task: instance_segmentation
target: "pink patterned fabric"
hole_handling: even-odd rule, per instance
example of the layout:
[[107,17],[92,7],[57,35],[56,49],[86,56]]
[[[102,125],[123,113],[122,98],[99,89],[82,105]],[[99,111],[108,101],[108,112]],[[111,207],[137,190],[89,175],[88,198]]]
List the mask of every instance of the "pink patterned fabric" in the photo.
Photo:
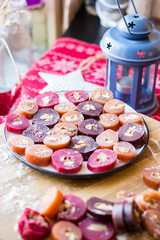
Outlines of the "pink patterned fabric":
[[[14,110],[22,99],[28,99],[34,97],[39,94],[39,91],[47,85],[46,83],[38,74],[39,71],[48,73],[52,73],[60,75],[66,74],[73,71],[77,69],[80,63],[85,59],[92,56],[98,55],[102,53],[100,47],[97,45],[88,43],[71,38],[59,38],[53,46],[34,64],[22,80],[22,84],[21,88],[17,83],[10,92],[0,94],[0,115],[0,123],[4,122],[6,115]],[[83,74],[85,81],[97,84],[104,87],[104,82],[106,71],[106,60],[101,59],[93,63]],[[156,85],[156,93],[159,103],[160,101],[160,64],[159,66],[158,75]],[[152,117],[160,121],[160,107],[158,110]]]

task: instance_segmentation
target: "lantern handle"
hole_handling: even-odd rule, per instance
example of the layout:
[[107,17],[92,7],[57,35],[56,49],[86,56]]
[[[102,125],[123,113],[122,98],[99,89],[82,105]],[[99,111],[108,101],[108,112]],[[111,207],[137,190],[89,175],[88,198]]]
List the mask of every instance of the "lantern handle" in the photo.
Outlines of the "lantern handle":
[[131,0],[131,2],[133,6],[135,13],[136,14],[138,14],[134,3],[133,0]]
[[[132,35],[132,34],[129,28],[125,18],[122,12],[121,7],[119,3],[119,0],[116,0],[116,2],[118,6],[120,13],[124,21],[130,35]],[[131,0],[135,13],[137,14],[137,11],[134,3],[133,0]]]

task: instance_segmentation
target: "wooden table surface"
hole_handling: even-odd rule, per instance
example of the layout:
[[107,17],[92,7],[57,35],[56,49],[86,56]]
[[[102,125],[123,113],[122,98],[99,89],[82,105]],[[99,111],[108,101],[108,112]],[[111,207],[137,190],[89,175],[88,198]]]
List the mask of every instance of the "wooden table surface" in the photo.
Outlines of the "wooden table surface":
[[[0,126],[0,207],[0,240],[14,240],[21,239],[17,231],[17,222],[20,216],[26,207],[37,209],[40,198],[48,187],[55,186],[61,190],[63,194],[74,194],[80,197],[85,201],[92,196],[97,196],[107,200],[116,201],[116,193],[120,190],[125,190],[132,191],[136,193],[142,193],[140,192],[150,191],[150,189],[145,186],[142,179],[142,172],[145,167],[154,166],[160,164],[160,144],[159,146],[160,138],[160,122],[145,116],[144,117],[149,128],[150,136],[149,143],[143,154],[141,156],[133,165],[113,175],[108,177],[89,180],[75,180],[58,178],[41,173],[28,167],[12,156],[4,142],[3,135],[4,124]],[[123,240],[129,239],[132,240],[142,240],[153,239],[151,235],[146,232],[145,233],[130,235],[126,234],[117,238]],[[49,236],[46,240],[50,240]]]

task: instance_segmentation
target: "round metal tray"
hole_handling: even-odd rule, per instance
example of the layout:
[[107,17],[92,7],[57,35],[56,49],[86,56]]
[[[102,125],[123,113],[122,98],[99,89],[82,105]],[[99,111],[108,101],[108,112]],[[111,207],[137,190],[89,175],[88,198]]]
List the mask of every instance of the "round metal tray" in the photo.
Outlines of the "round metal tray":
[[[120,171],[134,163],[142,154],[147,146],[149,138],[149,132],[148,127],[144,119],[143,120],[143,124],[146,134],[146,141],[144,145],[141,148],[137,149],[137,154],[135,158],[128,162],[123,162],[119,160],[117,160],[117,162],[114,168],[111,170],[106,171],[102,172],[94,173],[88,170],[86,161],[83,162],[82,168],[78,173],[74,174],[59,173],[50,165],[46,167],[39,167],[34,165],[30,163],[25,160],[25,156],[20,156],[9,147],[8,142],[9,137],[16,134],[9,132],[4,126],[4,138],[7,145],[12,154],[19,160],[28,166],[34,169],[43,173],[44,173],[58,177],[64,178],[77,179],[85,179],[101,177],[109,176],[110,175]],[[60,98],[60,102],[62,102],[67,101],[64,95],[64,92],[58,92]],[[125,110],[126,114],[128,112],[135,112],[135,110],[128,105],[126,104]]]

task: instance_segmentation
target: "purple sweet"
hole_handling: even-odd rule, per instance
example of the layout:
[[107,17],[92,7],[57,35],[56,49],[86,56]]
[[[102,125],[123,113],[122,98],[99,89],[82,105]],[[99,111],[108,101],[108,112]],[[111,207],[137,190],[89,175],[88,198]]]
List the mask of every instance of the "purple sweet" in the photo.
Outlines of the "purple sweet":
[[145,141],[145,136],[146,136],[144,128],[141,124],[133,123],[126,123],[119,129],[118,134],[118,136],[121,142],[122,141],[128,142],[132,144],[137,148],[142,147],[144,145]]
[[97,197],[92,197],[89,199],[88,200],[86,204],[87,208],[87,212],[92,215],[98,219],[102,219],[102,220],[107,218],[111,218],[112,214],[113,208],[114,203],[109,201],[107,201]]
[[78,130],[81,135],[85,135],[90,136],[94,138],[95,138],[104,131],[104,126],[103,128],[102,124],[97,121],[93,119],[89,119],[82,121],[78,126]]
[[124,205],[124,221],[128,232],[135,232],[139,231],[140,232],[142,230],[141,221],[142,223],[141,218],[141,214],[142,214],[140,210],[137,205],[133,199],[129,199],[131,200],[127,200]]
[[22,132],[22,135],[29,137],[35,142],[33,143],[43,143],[43,139],[47,136],[50,135],[50,130],[47,126],[39,124],[33,124]]
[[34,116],[32,121],[33,125],[34,123],[38,124],[42,124],[50,128],[52,128],[59,120],[59,115],[54,109],[50,108],[42,108],[44,109],[39,109],[35,115]]
[[126,226],[124,220],[124,207],[125,201],[123,200],[119,201],[117,201],[114,205],[114,207],[112,213],[112,219],[114,227],[115,227],[116,231],[121,233],[126,232]]
[[103,106],[100,104],[96,102],[92,101],[87,101],[83,102],[79,104],[78,103],[77,110],[77,111],[83,114],[85,118],[93,118],[97,119],[102,112],[103,110]]
[[76,136],[72,138],[68,147],[71,149],[78,150],[76,151],[80,152],[83,156],[84,161],[88,160],[88,158],[93,152],[94,151],[97,149],[97,145],[93,138],[91,137],[86,136],[82,135],[78,135],[80,136]]

